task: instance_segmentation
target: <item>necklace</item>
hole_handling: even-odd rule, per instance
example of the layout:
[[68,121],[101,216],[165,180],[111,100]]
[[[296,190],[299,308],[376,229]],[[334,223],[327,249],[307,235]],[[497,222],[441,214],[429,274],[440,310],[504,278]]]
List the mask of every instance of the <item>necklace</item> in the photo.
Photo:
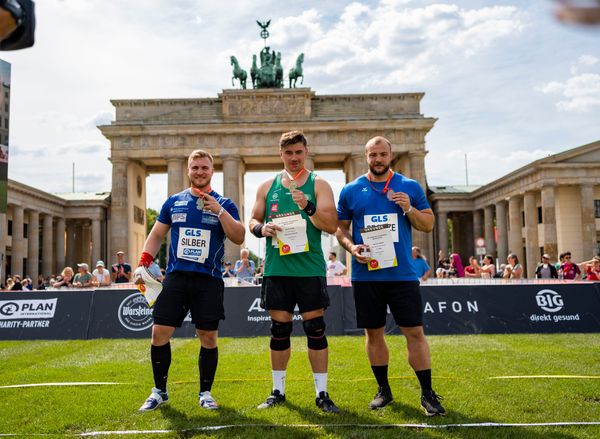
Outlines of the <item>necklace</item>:
[[393,195],[394,191],[390,189],[389,189],[389,185],[394,174],[394,173],[390,168],[389,173],[389,174],[383,189],[380,191],[374,187],[372,183],[368,173],[366,177],[369,182],[371,187],[374,191],[382,194],[386,194],[389,191],[388,198],[390,198],[390,194]]
[[303,173],[307,169],[303,167],[293,178],[290,173],[284,168],[284,171],[290,180],[289,187],[290,190],[293,191],[297,189],[297,185],[296,181]]

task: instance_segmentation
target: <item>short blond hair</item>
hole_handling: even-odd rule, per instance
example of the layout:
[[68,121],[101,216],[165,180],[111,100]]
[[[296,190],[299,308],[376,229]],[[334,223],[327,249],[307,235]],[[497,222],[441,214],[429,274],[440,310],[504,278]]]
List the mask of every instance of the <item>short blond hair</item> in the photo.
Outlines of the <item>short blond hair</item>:
[[282,134],[279,144],[281,148],[299,143],[302,143],[306,148],[308,144],[307,139],[302,131],[298,130],[294,130]]
[[208,158],[210,161],[212,166],[213,162],[213,158],[211,154],[206,151],[201,149],[198,149],[191,152],[188,158],[188,166],[194,160],[204,158]]
[[365,149],[372,145],[377,145],[382,143],[386,143],[389,147],[391,152],[392,146],[392,145],[390,141],[386,138],[382,136],[378,136],[371,138],[365,145]]

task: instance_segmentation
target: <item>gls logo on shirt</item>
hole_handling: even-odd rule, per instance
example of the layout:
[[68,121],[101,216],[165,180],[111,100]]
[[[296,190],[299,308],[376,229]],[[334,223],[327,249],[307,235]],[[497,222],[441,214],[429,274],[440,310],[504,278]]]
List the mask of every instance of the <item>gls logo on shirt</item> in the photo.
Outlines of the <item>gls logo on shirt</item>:
[[376,225],[390,224],[392,229],[391,231],[394,238],[394,242],[399,242],[398,227],[398,214],[394,213],[388,213],[386,214],[373,214],[364,216],[364,223],[365,227]]

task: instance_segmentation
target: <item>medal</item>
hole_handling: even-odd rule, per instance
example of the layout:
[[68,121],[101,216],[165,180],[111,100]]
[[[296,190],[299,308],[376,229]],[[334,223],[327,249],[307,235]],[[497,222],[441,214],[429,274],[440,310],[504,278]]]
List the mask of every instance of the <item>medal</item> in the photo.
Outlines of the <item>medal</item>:
[[202,197],[198,198],[196,205],[198,210],[203,210],[204,206],[204,201]]
[[284,168],[284,171],[287,175],[290,181],[289,186],[289,190],[292,191],[296,190],[298,186],[297,185],[296,181],[303,173],[303,172],[307,169],[303,167],[293,178]]
[[295,181],[291,180],[293,181],[290,181],[289,188],[292,192],[293,191],[297,189],[297,185]]
[[[390,182],[394,175],[394,173],[390,168],[389,172],[388,177],[384,186],[383,190],[380,191],[376,189],[372,183],[370,177],[369,179],[369,174],[366,175],[367,180],[368,180],[371,187],[374,191],[382,194],[386,194],[389,192],[387,191],[392,192],[392,196],[394,192],[393,190],[389,188]],[[387,195],[389,200],[391,195]]]
[[395,195],[395,191],[391,189],[389,189],[386,193],[388,200],[393,202],[393,196]]

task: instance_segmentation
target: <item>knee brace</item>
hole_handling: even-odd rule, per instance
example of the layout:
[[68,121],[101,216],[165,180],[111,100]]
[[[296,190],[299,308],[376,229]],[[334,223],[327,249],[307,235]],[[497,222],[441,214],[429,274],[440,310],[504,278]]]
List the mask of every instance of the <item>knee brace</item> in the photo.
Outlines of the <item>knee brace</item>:
[[289,349],[291,345],[290,342],[290,336],[293,330],[293,322],[281,322],[272,320],[271,327],[271,335],[270,348],[275,351],[283,351]]
[[327,339],[325,335],[326,324],[322,316],[316,318],[308,320],[303,321],[303,326],[305,333],[307,337],[307,345],[309,349],[318,350],[322,350],[328,347]]

